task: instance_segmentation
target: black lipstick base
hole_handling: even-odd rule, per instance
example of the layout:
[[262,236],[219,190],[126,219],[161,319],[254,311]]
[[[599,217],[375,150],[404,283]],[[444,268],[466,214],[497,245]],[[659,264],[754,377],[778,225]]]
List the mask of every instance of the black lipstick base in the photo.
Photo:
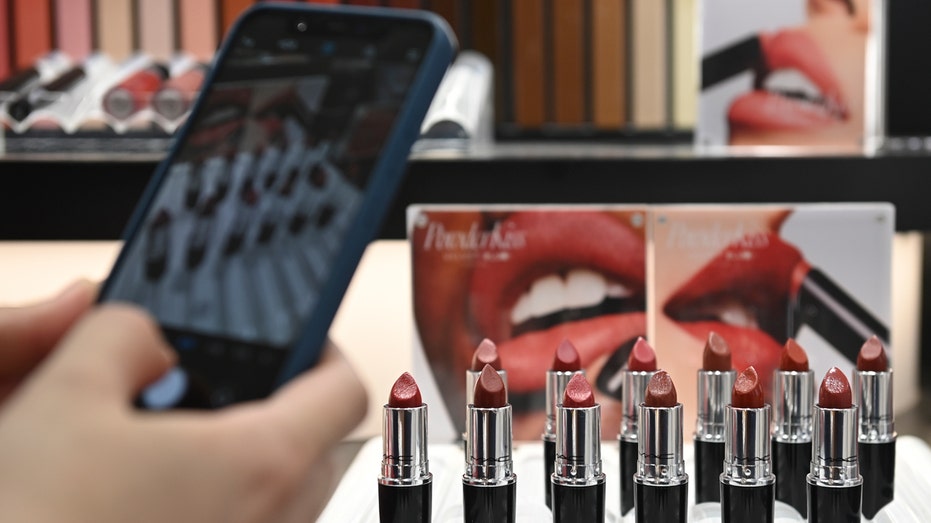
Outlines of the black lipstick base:
[[812,447],[811,442],[796,443],[782,442],[773,440],[771,455],[776,479],[776,500],[790,505],[797,510],[803,518],[807,517],[807,496],[806,479],[810,468]]
[[858,443],[859,469],[863,479],[862,488],[862,515],[868,519],[873,519],[882,508],[894,499],[895,449],[895,440],[889,442],[875,443]]
[[635,482],[634,486],[635,506],[635,522],[642,523],[662,522],[667,523],[685,523],[688,518],[688,483],[669,486],[648,485]]
[[823,486],[812,483],[811,479],[807,479],[808,493],[808,511],[810,523],[859,523],[861,519],[861,485],[849,487],[835,487]]
[[586,486],[571,486],[552,484],[552,511],[554,523],[579,523],[584,522],[603,523],[605,519],[605,485],[603,481],[599,484]]
[[545,483],[544,482],[545,501],[548,508],[552,509],[552,475],[554,471],[555,463],[556,444],[554,440],[547,439],[544,436],[544,467],[545,473],[544,477]]
[[620,477],[619,477],[621,501],[621,514],[622,516],[634,508],[633,477],[636,472],[638,456],[638,445],[637,441],[626,441],[622,439],[620,442]]
[[695,439],[694,443],[695,457],[695,480],[696,503],[711,502],[720,502],[720,476],[723,471],[723,466],[725,447],[723,440],[719,442],[704,441]]
[[378,484],[379,513],[379,523],[420,523],[432,521],[432,482],[429,481],[420,485],[410,486],[395,486]]
[[723,523],[774,523],[775,484],[744,487],[720,483],[721,497],[721,514]]
[[516,519],[516,480],[510,483],[496,486],[484,486],[463,484],[464,523],[514,523]]

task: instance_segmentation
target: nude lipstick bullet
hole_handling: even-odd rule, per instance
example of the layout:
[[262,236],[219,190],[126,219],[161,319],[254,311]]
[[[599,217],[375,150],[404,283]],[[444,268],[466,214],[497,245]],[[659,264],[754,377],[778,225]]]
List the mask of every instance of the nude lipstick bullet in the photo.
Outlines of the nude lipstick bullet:
[[473,403],[468,406],[465,471],[463,478],[463,502],[465,523],[514,523],[516,518],[516,476],[513,470],[512,445],[512,409],[508,403],[506,386],[500,375],[490,364],[486,364],[476,382],[473,397]]
[[551,476],[553,523],[602,523],[605,519],[605,475],[602,470],[600,442],[600,405],[595,403],[593,390],[583,374],[575,373],[568,382],[556,414],[556,445],[554,471]]
[[827,372],[820,386],[818,402],[814,409],[813,444],[810,472],[807,477],[808,499],[808,521],[812,523],[858,523],[861,519],[862,478],[859,472],[857,436],[858,409],[852,402],[852,392],[847,378],[836,366]]
[[880,340],[874,335],[863,344],[857,359],[857,368],[854,374],[856,396],[859,409],[858,455],[863,482],[862,514],[865,518],[871,519],[894,498],[894,479],[895,473],[896,435],[893,410],[893,372],[889,365],[885,350]]
[[732,392],[731,404],[725,408],[725,455],[724,470],[720,477],[722,522],[727,523],[772,523],[774,519],[775,481],[770,458],[771,446],[769,434],[770,430],[771,408],[764,401],[763,390],[756,369],[751,365],[737,376]]
[[657,370],[655,351],[643,338],[638,338],[628,358],[627,370],[623,372],[622,415],[619,438],[620,442],[620,474],[621,514],[623,515],[634,508],[633,477],[636,471],[638,455],[638,424],[639,406],[644,400],[648,383]]
[[[469,413],[468,406],[473,403],[473,396],[476,384],[486,364],[491,366],[497,372],[507,386],[507,373],[502,367],[502,363],[495,343],[485,337],[480,343],[474,352],[471,363],[470,368],[466,370],[466,385],[465,389],[466,395],[466,424],[468,420]],[[463,440],[467,441],[467,433],[463,432]]]
[[731,394],[737,371],[732,370],[731,351],[725,339],[715,332],[710,332],[703,351],[703,364],[697,375],[697,397],[698,408],[694,438],[695,462],[695,481],[696,503],[709,502],[720,502],[720,476],[723,470],[725,425],[724,420],[724,409],[731,401]]
[[383,456],[378,483],[379,513],[381,523],[419,523],[431,521],[432,475],[429,471],[427,448],[427,405],[423,403],[420,391],[412,376],[405,372],[398,379],[392,388],[383,412]]
[[677,401],[677,393],[671,377],[664,371],[660,370],[654,374],[648,385],[644,401],[639,407],[639,422],[637,471],[634,477],[635,519],[637,523],[663,522],[668,523],[686,523],[688,515],[688,476],[685,471],[683,448],[683,405]]
[[577,349],[567,338],[561,342],[556,351],[552,365],[546,374],[546,423],[542,437],[544,445],[544,464],[545,472],[544,481],[545,500],[547,507],[552,508],[551,477],[554,471],[554,465],[556,457],[557,407],[562,401],[566,387],[575,374],[582,373],[580,358]]
[[807,517],[807,491],[805,487],[805,481],[811,461],[812,423],[812,413],[814,382],[814,373],[810,370],[806,351],[791,337],[785,344],[778,369],[774,371],[773,388],[772,460],[776,477],[776,499],[790,505],[798,511],[803,517]]

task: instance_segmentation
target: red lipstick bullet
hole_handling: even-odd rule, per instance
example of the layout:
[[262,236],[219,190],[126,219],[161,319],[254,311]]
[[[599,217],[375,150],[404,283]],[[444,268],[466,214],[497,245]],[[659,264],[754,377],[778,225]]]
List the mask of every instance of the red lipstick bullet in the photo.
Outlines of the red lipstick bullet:
[[893,372],[889,365],[885,349],[877,337],[873,336],[864,343],[857,358],[857,368],[854,374],[856,397],[859,410],[858,453],[860,468],[863,479],[863,493],[862,508],[863,516],[868,519],[873,519],[880,510],[894,499],[894,490],[896,435],[893,408]]
[[857,436],[858,409],[852,402],[852,392],[847,378],[836,366],[826,373],[820,387],[818,403],[814,409],[814,435],[810,472],[807,476],[809,523],[841,522],[854,523],[861,521],[862,478],[859,472]]
[[715,332],[709,332],[703,352],[703,364],[697,375],[697,395],[698,409],[694,437],[695,459],[696,503],[709,502],[720,502],[720,475],[723,471],[725,426],[724,419],[724,410],[731,400],[731,394],[737,371],[732,370],[731,351],[725,339]]
[[655,373],[657,368],[655,352],[645,339],[641,337],[637,340],[628,358],[627,370],[623,374],[622,407],[622,416],[620,430],[620,470],[621,510],[622,516],[634,508],[633,477],[636,470],[638,455],[638,424],[639,406],[644,400],[648,383]]
[[552,509],[552,502],[551,477],[554,471],[554,466],[556,455],[556,418],[557,406],[562,400],[566,387],[575,374],[579,373],[584,374],[577,349],[567,338],[561,342],[556,351],[551,368],[546,374],[546,413],[547,417],[543,435],[544,453],[545,482],[544,486],[546,505]]
[[398,379],[393,386],[383,413],[383,458],[378,483],[380,523],[415,523],[431,521],[432,475],[429,471],[427,449],[427,405],[423,403],[420,391],[412,376],[405,372]]
[[648,385],[644,401],[639,407],[639,423],[637,471],[634,477],[635,518],[638,523],[665,522],[671,523],[687,521],[688,483],[683,453],[683,405],[677,401],[677,393],[671,377],[664,371],[658,371],[652,377]]
[[[506,371],[502,369],[502,365],[496,344],[489,339],[485,338],[480,343],[474,352],[470,367],[466,372],[466,420],[468,420],[468,405],[473,404],[473,396],[475,389],[476,382],[480,376],[485,365],[489,365],[498,372],[505,385],[507,385],[507,375]],[[464,431],[463,439],[465,442],[466,434]]]
[[774,519],[775,485],[776,478],[773,474],[770,457],[771,447],[769,437],[771,409],[764,401],[762,386],[755,368],[750,366],[738,375],[733,388],[731,402],[725,409],[725,455],[724,470],[720,479],[721,488],[722,518],[723,523],[741,523],[752,522],[772,523]]
[[595,403],[593,390],[583,374],[575,373],[568,382],[556,414],[557,422],[554,471],[551,476],[553,523],[602,523],[605,518],[605,475],[602,470],[600,443],[600,405]]
[[516,516],[516,476],[513,471],[512,446],[512,410],[507,400],[507,388],[501,377],[490,364],[486,364],[476,382],[472,403],[468,407],[465,472],[463,476],[463,502],[465,523],[489,523],[493,522],[514,523]]
[[807,355],[802,347],[790,338],[785,344],[778,369],[774,371],[773,390],[772,460],[776,477],[776,499],[792,506],[805,518],[807,514],[807,493],[805,482],[811,460],[812,422],[812,413],[814,382],[814,373],[809,368]]

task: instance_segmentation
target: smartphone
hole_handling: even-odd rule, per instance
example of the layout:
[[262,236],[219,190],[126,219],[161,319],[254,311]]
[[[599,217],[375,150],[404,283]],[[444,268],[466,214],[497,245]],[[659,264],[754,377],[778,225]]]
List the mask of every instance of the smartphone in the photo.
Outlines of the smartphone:
[[138,401],[142,408],[214,408],[263,397],[318,361],[329,327],[363,251],[376,233],[403,174],[406,160],[434,94],[455,53],[456,44],[448,25],[436,15],[422,11],[261,3],[244,13],[225,39],[191,113],[165,160],[160,164],[128,226],[124,246],[100,294],[103,302],[130,302],[144,307],[156,318],[179,357],[179,365],[142,393]]

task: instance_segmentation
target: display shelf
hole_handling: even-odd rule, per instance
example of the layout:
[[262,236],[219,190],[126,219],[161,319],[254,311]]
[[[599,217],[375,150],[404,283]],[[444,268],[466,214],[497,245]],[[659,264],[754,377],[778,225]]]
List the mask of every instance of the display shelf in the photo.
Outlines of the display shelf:
[[[896,205],[896,230],[931,230],[931,212],[927,211],[925,186],[931,169],[931,154],[891,154],[865,155],[853,152],[828,155],[762,156],[728,156],[697,152],[691,146],[663,146],[536,142],[500,144],[472,152],[425,152],[413,154],[406,176],[379,237],[393,239],[405,237],[405,206],[414,203],[729,203],[886,201]],[[0,162],[0,240],[117,239],[158,161],[158,155],[49,155],[6,156]]]

